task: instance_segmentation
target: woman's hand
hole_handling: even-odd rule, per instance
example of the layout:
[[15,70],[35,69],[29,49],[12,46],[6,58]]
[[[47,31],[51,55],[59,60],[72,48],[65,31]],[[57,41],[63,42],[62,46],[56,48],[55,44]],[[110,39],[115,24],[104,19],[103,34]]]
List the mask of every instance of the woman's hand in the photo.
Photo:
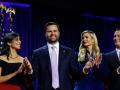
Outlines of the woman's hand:
[[101,65],[102,59],[102,54],[101,54],[97,56],[94,61],[95,65],[99,68],[100,63]]
[[90,65],[91,63],[91,67],[93,67],[95,63],[93,62],[95,61],[93,57],[92,58],[90,54],[88,54],[88,62],[91,62]]
[[24,67],[23,63],[22,63],[17,71],[17,73],[22,73],[22,72],[24,68]]
[[84,74],[88,74],[89,70],[93,67],[93,63],[90,61],[88,61],[83,68],[83,72]]
[[26,58],[25,56],[24,61],[25,72],[29,74],[32,74],[33,72],[32,66],[27,57]]

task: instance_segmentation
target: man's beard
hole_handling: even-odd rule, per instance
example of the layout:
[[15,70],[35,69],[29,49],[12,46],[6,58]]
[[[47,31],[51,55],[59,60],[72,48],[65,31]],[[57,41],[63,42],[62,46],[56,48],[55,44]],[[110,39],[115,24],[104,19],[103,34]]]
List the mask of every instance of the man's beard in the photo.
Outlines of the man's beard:
[[57,39],[53,41],[47,38],[47,41],[51,44],[56,43],[59,39],[60,38],[55,38]]

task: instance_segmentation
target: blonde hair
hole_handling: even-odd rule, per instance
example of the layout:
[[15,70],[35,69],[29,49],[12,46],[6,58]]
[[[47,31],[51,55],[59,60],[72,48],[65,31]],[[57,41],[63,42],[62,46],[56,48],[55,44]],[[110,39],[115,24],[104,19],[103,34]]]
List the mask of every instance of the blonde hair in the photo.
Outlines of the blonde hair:
[[[91,37],[94,41],[94,43],[92,47],[93,58],[95,59],[100,53],[100,50],[98,44],[97,38],[94,32],[89,30],[86,30],[82,32],[81,35],[81,41],[82,39],[82,37],[84,33],[89,33]],[[85,59],[86,49],[83,45],[82,41],[81,42],[79,47],[78,60],[79,61],[84,61]]]

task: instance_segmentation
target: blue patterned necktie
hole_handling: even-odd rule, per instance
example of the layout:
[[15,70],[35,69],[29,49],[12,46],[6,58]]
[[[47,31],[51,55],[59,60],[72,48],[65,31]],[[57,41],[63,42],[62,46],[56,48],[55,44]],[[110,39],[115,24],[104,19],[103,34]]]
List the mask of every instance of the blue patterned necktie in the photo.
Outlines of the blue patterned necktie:
[[59,81],[58,68],[57,58],[57,54],[55,50],[55,46],[51,47],[52,49],[51,57],[51,61],[52,75],[52,87],[54,88],[58,88],[59,86]]

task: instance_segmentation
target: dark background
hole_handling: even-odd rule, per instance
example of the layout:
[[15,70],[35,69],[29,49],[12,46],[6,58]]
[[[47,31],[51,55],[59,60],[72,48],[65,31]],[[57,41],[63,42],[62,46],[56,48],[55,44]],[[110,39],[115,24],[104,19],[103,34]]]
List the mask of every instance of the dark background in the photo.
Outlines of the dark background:
[[79,46],[80,42],[80,35],[82,31],[87,29],[91,30],[95,32],[98,38],[99,45],[102,53],[105,53],[114,49],[115,48],[113,42],[113,36],[115,28],[120,27],[120,19],[119,8],[119,4],[117,1],[101,0],[0,0],[5,2],[5,1],[13,3],[22,3],[31,5],[29,7],[19,8],[15,6],[17,14],[16,13],[15,22],[15,31],[19,32],[21,34],[22,38],[22,48],[20,52],[23,56],[28,56],[29,59],[31,59],[32,54],[33,50],[46,44],[46,41],[44,36],[44,32],[43,27],[44,29],[44,24],[49,21],[54,21],[59,23],[61,28],[61,33],[60,42],[65,45],[70,47],[78,51]]
[[[113,43],[113,38],[114,30],[119,27],[120,27],[120,15],[119,10],[120,6],[118,2],[114,0],[65,0],[2,0],[0,1],[6,2],[6,1],[12,4],[11,8],[12,7],[15,8],[16,12],[13,19],[14,20],[13,25],[13,31],[20,33],[22,42],[22,46],[20,52],[21,56],[27,56],[29,60],[32,60],[32,54],[33,50],[42,46],[46,44],[46,40],[44,36],[44,31],[43,29],[45,24],[49,21],[54,21],[59,23],[61,28],[61,33],[60,42],[65,45],[72,48],[76,51],[78,52],[78,50],[80,42],[80,35],[82,31],[88,29],[93,31],[96,33],[101,51],[103,53],[105,53],[115,49],[115,47]],[[36,88],[38,84],[34,84]]]

